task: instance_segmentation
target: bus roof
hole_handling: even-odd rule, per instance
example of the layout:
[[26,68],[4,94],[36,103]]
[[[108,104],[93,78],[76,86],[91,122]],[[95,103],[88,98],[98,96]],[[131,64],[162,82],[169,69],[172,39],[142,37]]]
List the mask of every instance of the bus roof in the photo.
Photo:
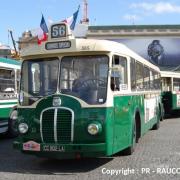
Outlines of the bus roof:
[[[43,42],[41,45],[33,45],[27,48],[22,50],[21,55],[22,59],[37,58],[51,56],[55,55],[55,56],[67,54],[70,55],[70,54],[81,53],[81,54],[91,52],[99,52],[106,53],[111,52],[127,56],[129,56],[146,65],[158,71],[159,71],[159,68],[134,52],[124,45],[124,44],[107,40],[87,39],[71,39],[70,42],[71,46],[70,48],[58,49],[47,50],[46,47],[46,43]],[[54,41],[47,41],[47,43],[52,43],[56,41]]]
[[20,69],[21,63],[22,62],[12,59],[0,57],[0,67],[11,68],[16,69]]
[[160,71],[161,77],[169,77],[176,78],[180,78],[180,72],[166,71]]

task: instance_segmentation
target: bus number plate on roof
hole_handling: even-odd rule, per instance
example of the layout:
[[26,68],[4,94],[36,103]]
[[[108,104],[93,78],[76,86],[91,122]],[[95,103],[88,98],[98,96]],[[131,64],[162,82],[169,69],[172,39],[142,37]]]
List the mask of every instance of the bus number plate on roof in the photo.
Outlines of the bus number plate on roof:
[[59,42],[52,42],[46,43],[46,47],[45,45],[46,50],[60,49],[64,49],[72,47],[71,46],[71,42],[69,41],[63,41]]
[[57,38],[66,37],[66,25],[64,24],[54,24],[56,25],[52,25],[51,28],[51,38]]

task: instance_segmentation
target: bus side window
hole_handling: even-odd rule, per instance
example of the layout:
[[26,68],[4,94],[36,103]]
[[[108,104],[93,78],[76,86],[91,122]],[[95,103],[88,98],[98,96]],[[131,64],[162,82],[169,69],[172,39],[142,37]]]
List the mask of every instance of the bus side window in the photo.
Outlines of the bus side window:
[[144,74],[144,70],[143,72],[144,69],[143,64],[138,62],[136,62],[136,84],[137,88],[136,86],[137,90],[143,90],[144,88],[144,76],[143,78]]
[[150,70],[150,89],[156,89],[156,90],[160,89],[160,77],[159,73],[153,70]]
[[112,91],[127,90],[128,86],[127,85],[127,60],[126,58],[121,56],[116,56],[116,54],[113,58],[113,66],[112,64],[113,70],[111,76],[111,87]]
[[160,74],[158,72],[154,71],[154,89],[159,90],[160,88]]
[[0,69],[0,93],[2,93],[1,95],[6,97],[6,96],[10,97],[12,94],[11,95],[8,93],[15,93],[15,77],[14,70],[6,69]]
[[130,67],[131,77],[130,75],[131,79],[131,90],[134,91],[136,90],[136,70],[135,59],[132,59],[131,57]]
[[144,66],[144,90],[148,91],[150,88],[150,71],[148,67]]
[[150,70],[150,88],[151,90],[154,89],[154,79],[153,72],[154,71]]
[[180,79],[177,78],[173,78],[173,90],[176,91],[180,91]]
[[111,77],[111,90],[114,91],[119,91],[119,90],[118,83],[119,85],[118,80],[119,82],[118,78],[114,77]]

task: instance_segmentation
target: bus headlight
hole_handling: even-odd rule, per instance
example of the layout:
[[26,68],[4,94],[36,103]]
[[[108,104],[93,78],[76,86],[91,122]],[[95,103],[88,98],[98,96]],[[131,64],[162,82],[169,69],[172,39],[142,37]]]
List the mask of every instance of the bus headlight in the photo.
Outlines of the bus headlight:
[[22,123],[20,124],[19,124],[18,128],[20,133],[23,134],[25,134],[28,130],[28,125],[26,123]]
[[89,124],[87,129],[89,134],[94,135],[96,135],[102,131],[102,125],[99,123],[92,123],[90,124]]

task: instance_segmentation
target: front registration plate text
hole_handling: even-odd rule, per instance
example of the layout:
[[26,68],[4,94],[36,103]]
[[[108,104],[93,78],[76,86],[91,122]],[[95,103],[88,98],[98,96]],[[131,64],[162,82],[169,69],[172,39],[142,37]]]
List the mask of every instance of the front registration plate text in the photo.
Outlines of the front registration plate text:
[[56,145],[43,145],[43,151],[49,152],[47,151],[54,152],[64,152],[65,150],[64,146]]

